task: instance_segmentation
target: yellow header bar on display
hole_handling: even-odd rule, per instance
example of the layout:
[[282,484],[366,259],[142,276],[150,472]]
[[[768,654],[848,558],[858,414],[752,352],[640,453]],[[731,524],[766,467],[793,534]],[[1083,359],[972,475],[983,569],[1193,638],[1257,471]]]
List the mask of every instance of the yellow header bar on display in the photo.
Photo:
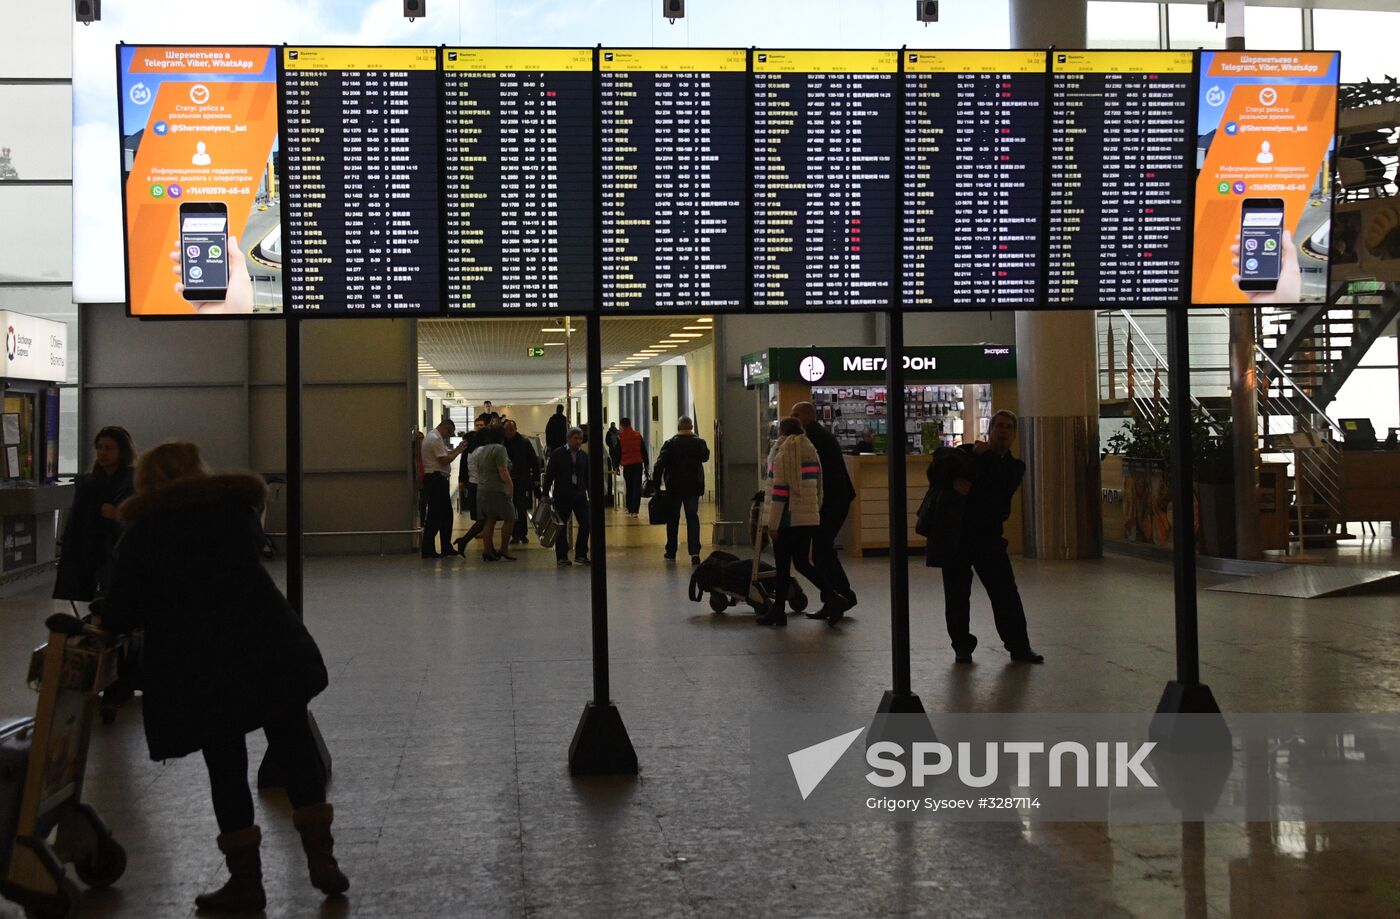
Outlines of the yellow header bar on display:
[[934,51],[906,50],[905,55],[905,71],[912,73],[1045,73],[1046,53],[1042,51]]
[[436,48],[387,47],[289,47],[282,50],[284,68],[288,70],[371,71],[384,70],[437,70]]
[[603,48],[600,58],[601,71],[640,72],[747,72],[746,52],[742,49],[611,49]]
[[856,74],[879,73],[897,73],[899,64],[899,51],[852,51],[846,50],[828,51],[768,51],[754,50],[754,66],[755,73],[845,73]]
[[1152,51],[1052,51],[1052,69],[1056,72],[1085,73],[1179,73],[1190,74],[1193,70],[1194,56],[1192,52]]
[[588,48],[445,48],[442,67],[447,71],[591,72],[593,68],[593,50]]

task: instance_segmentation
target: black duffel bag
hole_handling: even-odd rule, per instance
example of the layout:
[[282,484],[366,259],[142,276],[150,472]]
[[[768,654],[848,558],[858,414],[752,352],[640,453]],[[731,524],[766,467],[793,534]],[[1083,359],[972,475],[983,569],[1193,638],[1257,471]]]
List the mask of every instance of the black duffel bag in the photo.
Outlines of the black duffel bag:
[[699,602],[707,592],[717,589],[726,589],[726,570],[729,565],[741,560],[736,556],[720,550],[712,551],[694,570],[689,585],[688,595],[692,601]]

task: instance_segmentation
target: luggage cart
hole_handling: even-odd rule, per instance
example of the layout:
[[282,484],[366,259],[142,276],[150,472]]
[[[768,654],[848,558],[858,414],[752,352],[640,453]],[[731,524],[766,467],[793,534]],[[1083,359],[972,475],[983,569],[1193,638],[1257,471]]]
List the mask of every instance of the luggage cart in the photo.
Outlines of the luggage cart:
[[0,723],[0,792],[6,796],[0,803],[0,895],[22,906],[28,919],[68,919],[78,914],[81,893],[77,884],[66,874],[64,864],[73,863],[77,877],[91,888],[112,886],[124,873],[128,856],[94,809],[81,801],[91,732],[100,692],[116,679],[119,643],[96,627],[61,613],[48,618],[49,641],[32,655],[27,681],[39,692],[35,718]]
[[[712,553],[692,576],[689,588],[690,599],[698,603],[707,592],[710,609],[716,613],[724,613],[741,602],[746,603],[760,616],[767,615],[774,599],[776,570],[761,561],[762,552],[767,540],[767,527],[759,529],[755,540],[752,560],[745,560],[718,550]],[[795,577],[789,581],[787,604],[792,613],[800,613],[808,607],[808,598]],[[707,580],[705,568],[711,565],[717,576],[712,580]]]

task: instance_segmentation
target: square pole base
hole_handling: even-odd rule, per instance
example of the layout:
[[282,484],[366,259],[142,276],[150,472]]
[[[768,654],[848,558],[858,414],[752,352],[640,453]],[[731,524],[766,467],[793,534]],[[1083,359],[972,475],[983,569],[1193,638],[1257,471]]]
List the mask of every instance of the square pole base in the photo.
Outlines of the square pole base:
[[866,746],[885,741],[892,741],[899,744],[907,751],[912,750],[912,744],[919,742],[937,742],[937,736],[930,721],[926,718],[926,712],[919,697],[912,693],[897,693],[891,690],[885,692],[866,736]]
[[586,704],[570,746],[569,755],[569,767],[571,774],[578,776],[635,775],[639,772],[638,759],[615,703],[600,706],[595,701]]
[[1202,683],[1186,683],[1172,681],[1167,683],[1151,722],[1149,738],[1168,751],[1190,751],[1195,752],[1231,749],[1232,736],[1209,687]]
[[[275,748],[269,745],[257,773],[257,786],[259,790],[285,788],[285,776],[281,764],[277,761]],[[313,715],[308,711],[309,726],[321,761],[327,784],[332,779],[332,762],[330,753]]]

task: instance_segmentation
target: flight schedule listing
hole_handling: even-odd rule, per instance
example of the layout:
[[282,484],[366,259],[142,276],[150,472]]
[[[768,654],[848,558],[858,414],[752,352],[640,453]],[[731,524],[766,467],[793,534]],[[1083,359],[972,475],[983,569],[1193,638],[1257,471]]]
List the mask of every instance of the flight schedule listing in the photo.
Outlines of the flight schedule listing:
[[1041,252],[1043,243],[1045,102],[1047,93],[1046,56],[1044,51],[909,51],[904,51],[902,294],[905,307],[1035,304],[1041,297]]
[[438,312],[441,306],[440,269],[437,80],[436,48],[323,48],[283,47],[282,103],[285,127],[282,139],[282,240],[288,310],[328,315],[359,315]]
[[1189,52],[1052,52],[1048,284],[1046,301],[1051,305],[1086,306],[1115,303],[1180,303],[1188,295],[1189,192],[1192,180],[1192,135],[1193,55]]
[[594,165],[594,51],[588,48],[490,49],[446,48],[443,52],[445,216],[447,301],[449,310],[496,313],[521,311],[588,310],[594,306]]
[[604,49],[600,53],[602,244],[601,261],[603,308],[689,311],[738,309],[745,303],[746,245],[747,59],[744,50],[680,49]]
[[842,310],[887,308],[893,299],[895,270],[894,229],[898,214],[895,169],[899,51],[764,51],[753,51],[752,128],[752,305],[758,309]]

